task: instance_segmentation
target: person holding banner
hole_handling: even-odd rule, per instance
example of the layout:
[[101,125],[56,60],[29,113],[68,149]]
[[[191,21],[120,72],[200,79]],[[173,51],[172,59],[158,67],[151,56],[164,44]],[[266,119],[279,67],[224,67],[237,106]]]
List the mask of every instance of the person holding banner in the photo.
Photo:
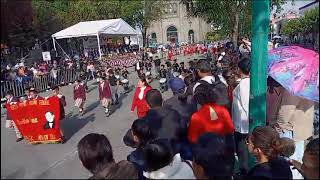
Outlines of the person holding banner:
[[[65,112],[64,108],[66,105],[66,103],[65,96],[60,93],[59,91],[59,87],[57,86],[53,88],[53,96],[57,96],[59,98],[60,104],[60,120],[63,120],[65,117]],[[65,143],[65,141],[66,141],[62,131],[60,128],[61,137],[62,141],[60,142]]]
[[44,98],[38,95],[38,93],[36,89],[32,87],[32,89],[31,87],[29,91],[30,93],[30,98],[29,96],[28,100],[35,100],[33,99],[38,100],[44,100]]
[[110,117],[110,105],[112,100],[112,96],[111,91],[110,84],[108,80],[107,81],[105,76],[103,76],[100,78],[99,89],[99,98],[103,107],[105,108],[105,112],[108,118],[109,115]]
[[[6,128],[13,128],[16,134],[17,140],[16,138],[16,142],[18,142],[24,139],[23,138],[23,137],[16,125],[13,119],[8,111],[7,110],[6,124]],[[6,98],[7,100],[5,106],[5,108],[8,108],[9,104],[19,103],[19,99],[13,96],[13,92],[12,91],[8,91],[6,94]]]
[[84,85],[81,82],[81,80],[77,80],[75,83],[74,90],[74,94],[75,106],[79,108],[79,112],[82,116],[84,112],[83,109],[84,109],[83,107],[85,103],[86,97],[86,93]]

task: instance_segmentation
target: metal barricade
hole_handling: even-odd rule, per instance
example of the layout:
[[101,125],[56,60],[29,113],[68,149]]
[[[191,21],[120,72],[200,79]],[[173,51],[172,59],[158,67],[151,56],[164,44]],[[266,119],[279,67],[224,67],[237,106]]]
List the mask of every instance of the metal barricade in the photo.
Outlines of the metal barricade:
[[57,78],[52,77],[50,73],[43,75],[39,77],[34,76],[32,79],[22,83],[15,81],[1,81],[1,101],[3,101],[5,97],[5,95],[8,90],[12,90],[14,95],[14,96],[19,97],[25,96],[24,92],[25,88],[29,87],[33,87],[37,89],[37,91],[42,92],[47,90],[55,86],[63,85],[67,85],[68,83],[72,83],[76,81],[79,77],[79,73],[77,73],[75,69],[62,69],[57,71]]

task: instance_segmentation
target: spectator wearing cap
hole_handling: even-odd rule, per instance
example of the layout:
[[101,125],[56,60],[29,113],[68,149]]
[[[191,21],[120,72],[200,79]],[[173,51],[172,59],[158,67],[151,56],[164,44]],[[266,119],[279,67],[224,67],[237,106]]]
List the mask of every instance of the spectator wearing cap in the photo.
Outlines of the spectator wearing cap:
[[233,91],[232,112],[232,118],[235,125],[235,139],[237,156],[238,156],[240,164],[240,174],[245,175],[248,170],[248,157],[247,148],[244,140],[248,137],[249,129],[249,103],[250,81],[250,59],[244,57],[238,64],[240,78],[241,78],[239,83]]
[[[23,138],[23,137],[21,133],[17,127],[13,119],[8,111],[7,110],[6,124],[6,128],[13,128],[15,132],[16,136],[17,137],[16,142],[18,142],[24,139]],[[11,105],[14,104],[18,103],[19,101],[19,99],[13,96],[13,92],[12,91],[8,91],[6,94],[6,102],[4,107],[7,108]]]
[[226,106],[219,105],[218,98],[219,94],[219,89],[212,89],[209,83],[205,84],[201,84],[197,86],[194,93],[194,97],[197,103],[201,105],[200,109],[192,115],[188,131],[188,138],[191,143],[195,143],[201,135],[208,132],[212,132],[221,135],[232,135],[234,132],[234,126],[230,115],[228,110]]
[[201,136],[193,147],[194,158],[192,163],[193,169],[194,174],[197,179],[216,179],[231,180],[233,175],[235,159],[234,154],[234,141],[232,135],[226,136],[221,136],[214,133],[206,133]]
[[184,97],[186,98],[181,98],[182,94],[186,93],[185,92],[186,85],[185,85],[184,81],[179,78],[174,78],[169,81],[169,85],[173,93],[173,96],[165,101],[164,101],[163,105],[164,107],[168,107],[175,110],[180,114],[182,121],[188,124],[193,113],[197,111],[197,107],[196,102],[192,96]]

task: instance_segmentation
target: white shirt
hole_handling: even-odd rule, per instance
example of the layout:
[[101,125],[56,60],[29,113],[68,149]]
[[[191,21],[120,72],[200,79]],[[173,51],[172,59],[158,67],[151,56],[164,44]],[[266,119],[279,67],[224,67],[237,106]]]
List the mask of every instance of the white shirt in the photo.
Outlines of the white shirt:
[[236,132],[245,133],[249,133],[249,104],[250,84],[250,78],[243,78],[234,90],[233,93],[232,112],[232,118],[235,126],[235,130]]
[[[211,82],[215,82],[215,77],[213,76],[206,76],[202,78],[199,80],[203,80],[211,84],[213,83]],[[229,85],[227,84],[226,81],[222,75],[218,75],[219,78],[221,82],[227,86]],[[200,83],[198,82],[194,85],[193,90],[194,93],[196,88],[196,87],[200,85]]]
[[147,87],[141,87],[140,90],[138,97],[141,101],[143,99],[144,91],[146,88]]

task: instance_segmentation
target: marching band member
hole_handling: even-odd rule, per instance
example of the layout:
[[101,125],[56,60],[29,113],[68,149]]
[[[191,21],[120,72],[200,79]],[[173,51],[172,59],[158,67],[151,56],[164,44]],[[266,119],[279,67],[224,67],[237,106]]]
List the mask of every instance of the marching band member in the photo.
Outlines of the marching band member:
[[139,119],[140,119],[146,116],[146,115],[149,110],[149,106],[146,101],[146,95],[148,91],[152,89],[152,88],[147,82],[144,76],[139,76],[140,79],[138,83],[138,86],[135,92],[131,108],[131,112],[133,113],[136,107],[137,109],[137,114]]
[[31,87],[30,90],[30,96],[28,100],[35,100],[33,99],[40,100],[44,100],[44,98],[38,95],[38,92],[35,88]]

